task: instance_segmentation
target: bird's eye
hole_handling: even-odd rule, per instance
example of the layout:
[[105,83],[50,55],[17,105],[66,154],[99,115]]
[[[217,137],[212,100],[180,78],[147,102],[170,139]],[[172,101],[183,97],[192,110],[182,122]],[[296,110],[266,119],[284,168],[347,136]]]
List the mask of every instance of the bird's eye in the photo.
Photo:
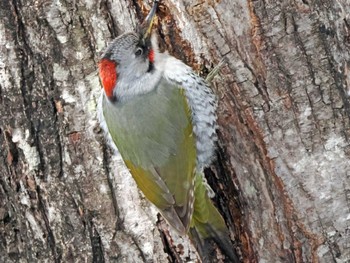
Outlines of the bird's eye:
[[139,49],[138,47],[135,53],[136,56],[139,56],[143,54],[143,49],[139,47]]

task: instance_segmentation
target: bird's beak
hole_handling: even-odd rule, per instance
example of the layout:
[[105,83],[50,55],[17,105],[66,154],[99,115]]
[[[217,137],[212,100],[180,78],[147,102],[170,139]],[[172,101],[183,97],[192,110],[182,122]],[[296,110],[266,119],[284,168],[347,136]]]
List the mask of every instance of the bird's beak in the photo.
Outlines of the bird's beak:
[[154,0],[154,3],[152,8],[146,18],[142,26],[143,31],[143,35],[142,39],[145,41],[150,38],[151,35],[152,27],[154,19],[158,5],[159,0]]

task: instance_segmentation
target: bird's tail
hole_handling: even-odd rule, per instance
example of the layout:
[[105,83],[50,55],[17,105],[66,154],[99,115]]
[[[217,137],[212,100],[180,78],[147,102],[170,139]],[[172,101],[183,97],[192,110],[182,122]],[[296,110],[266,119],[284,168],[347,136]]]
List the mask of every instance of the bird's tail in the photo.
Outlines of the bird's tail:
[[203,262],[210,262],[211,255],[214,254],[212,250],[213,247],[211,243],[213,241],[216,243],[229,260],[224,260],[227,262],[239,263],[240,262],[233,247],[229,236],[229,232],[224,220],[208,196],[206,187],[204,183],[201,175],[197,175],[195,186],[195,197],[194,210],[189,233],[190,237],[201,257]]

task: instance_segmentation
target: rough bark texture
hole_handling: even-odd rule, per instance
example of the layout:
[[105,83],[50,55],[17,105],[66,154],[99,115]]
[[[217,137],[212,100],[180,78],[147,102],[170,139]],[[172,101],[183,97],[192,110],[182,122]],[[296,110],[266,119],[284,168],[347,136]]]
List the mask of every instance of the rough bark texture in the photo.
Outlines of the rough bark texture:
[[[350,99],[350,2],[346,0],[294,0],[274,1],[228,0],[216,1],[164,0],[159,11],[159,21],[156,26],[162,47],[192,66],[204,75],[225,56],[227,62],[212,86],[220,99],[218,160],[207,172],[208,179],[217,193],[215,201],[225,217],[235,240],[234,245],[245,262],[350,262]],[[155,210],[138,192],[120,157],[114,155],[106,145],[96,119],[96,103],[100,90],[96,67],[99,54],[111,39],[122,32],[132,30],[149,9],[149,4],[141,1],[100,0],[7,0],[0,3],[0,262],[174,262],[196,260],[198,256],[185,238],[177,237],[156,214]]]

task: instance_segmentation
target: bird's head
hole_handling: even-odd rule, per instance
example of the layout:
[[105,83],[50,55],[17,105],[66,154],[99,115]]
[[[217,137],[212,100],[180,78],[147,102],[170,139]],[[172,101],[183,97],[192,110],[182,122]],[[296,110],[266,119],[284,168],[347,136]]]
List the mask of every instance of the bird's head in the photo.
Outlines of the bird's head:
[[158,1],[156,0],[150,12],[143,23],[141,24],[136,32],[125,33],[119,36],[108,45],[103,54],[99,63],[99,74],[106,95],[111,102],[116,99],[115,94],[115,90],[117,86],[117,81],[123,80],[124,81],[137,79],[150,72],[154,69],[154,49],[152,48],[151,37],[151,31],[158,3]]

